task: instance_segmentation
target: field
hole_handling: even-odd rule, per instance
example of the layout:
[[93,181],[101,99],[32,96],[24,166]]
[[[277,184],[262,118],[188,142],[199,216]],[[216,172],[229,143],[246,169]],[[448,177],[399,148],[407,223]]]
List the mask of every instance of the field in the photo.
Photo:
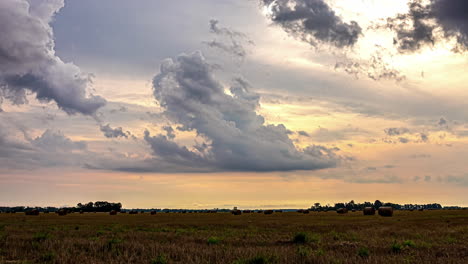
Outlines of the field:
[[64,216],[53,214],[42,214],[38,216],[27,216],[21,213],[11,214],[0,214],[0,263],[159,263],[236,263],[240,264],[285,263],[468,263],[468,210],[454,210],[450,211],[396,211],[394,217],[364,216],[359,212],[338,215],[334,212],[313,212],[309,214],[289,213],[278,213],[267,215],[254,213],[237,216],[226,213],[183,214],[167,213],[130,215],[125,213],[114,216],[102,213],[71,214]]

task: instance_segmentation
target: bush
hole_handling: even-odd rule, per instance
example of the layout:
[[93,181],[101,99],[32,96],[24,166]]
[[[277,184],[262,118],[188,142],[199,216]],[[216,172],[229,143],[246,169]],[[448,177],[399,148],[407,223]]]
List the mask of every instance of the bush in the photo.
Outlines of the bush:
[[151,261],[151,264],[167,264],[168,262],[168,261],[165,255],[159,255]]
[[210,237],[209,239],[208,237],[207,243],[210,245],[215,245],[220,243],[221,241],[219,238],[215,237]]
[[368,249],[369,248],[360,248],[358,251],[358,256],[365,258],[365,257],[369,257],[370,253]]
[[405,241],[404,241],[403,245],[407,247],[416,247],[416,244],[411,240],[407,240]]
[[392,252],[395,253],[400,253],[402,249],[402,245],[396,242],[393,242],[392,246],[391,247]]
[[42,242],[46,240],[50,237],[49,233],[45,232],[40,232],[36,233],[33,237],[33,241],[38,242]]
[[239,260],[234,262],[233,264],[264,264],[273,263],[275,262],[275,258],[271,257],[259,256],[257,256],[249,259]]
[[302,246],[301,246],[297,248],[297,253],[300,257],[305,258],[311,255],[311,250],[309,248]]
[[297,233],[293,238],[292,242],[298,244],[315,243],[319,242],[320,240],[320,236],[317,234],[310,234],[303,232],[299,232],[301,233]]
[[113,238],[109,240],[108,240],[106,244],[106,247],[109,251],[114,249],[116,245],[120,244],[122,241],[118,239],[114,238]]

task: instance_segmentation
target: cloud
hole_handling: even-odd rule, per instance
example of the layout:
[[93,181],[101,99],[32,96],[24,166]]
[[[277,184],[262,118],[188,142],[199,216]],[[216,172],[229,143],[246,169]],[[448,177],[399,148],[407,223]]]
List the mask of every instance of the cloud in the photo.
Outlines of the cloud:
[[298,133],[297,131],[298,135],[306,137],[310,137],[310,135],[305,131],[298,131]]
[[408,128],[400,127],[402,128],[388,128],[384,129],[384,132],[389,136],[394,136],[406,134],[411,132],[410,131]]
[[320,43],[324,43],[339,47],[353,46],[358,41],[359,37],[362,33],[362,29],[357,22],[353,21],[346,23],[338,16],[335,13],[324,0],[261,0],[262,4],[270,9],[271,14],[269,18],[276,24],[280,25],[284,30],[293,36],[298,38],[315,46]]
[[233,30],[226,27],[219,27],[219,20],[212,19],[210,22],[210,32],[221,38],[222,39],[214,39],[210,41],[202,42],[209,47],[218,49],[242,59],[246,58],[247,52],[245,48],[245,44],[254,44],[244,33]]
[[61,132],[48,129],[44,131],[41,135],[35,138],[30,138],[24,131],[24,140],[9,136],[9,132],[15,131],[8,128],[0,126],[0,172],[10,172],[13,170],[31,170],[39,168],[58,166],[62,167],[73,166],[80,167],[82,162],[88,159],[95,160],[100,155],[94,155],[90,156],[88,151],[86,142],[80,141],[74,141],[67,137]]
[[168,163],[178,165],[180,170],[195,167],[213,171],[270,171],[313,170],[332,167],[336,166],[340,159],[336,153],[337,149],[331,149],[321,146],[310,146],[302,150],[297,149],[293,142],[288,136],[288,129],[282,124],[277,125],[265,124],[264,118],[257,113],[260,97],[255,93],[251,92],[248,82],[241,78],[235,78],[229,89],[229,94],[225,93],[225,87],[216,79],[212,72],[212,67],[204,58],[199,51],[189,55],[184,54],[180,55],[174,60],[168,59],[163,62],[159,73],[153,79],[154,96],[164,110],[164,116],[174,124],[179,124],[182,131],[193,131],[205,141],[191,149],[185,146],[180,146],[165,135],[151,136],[149,132],[145,132],[145,139],[151,147],[154,155]]
[[165,126],[164,125],[163,130],[166,131],[166,136],[170,139],[174,139],[176,135],[175,135],[174,131],[175,132],[173,128],[170,126]]
[[413,0],[408,3],[409,9],[409,13],[401,14],[387,20],[387,27],[395,31],[396,34],[394,42],[397,46],[400,52],[414,52],[427,45],[433,45],[440,40],[445,39],[455,38],[457,45],[456,50],[466,50],[468,47],[468,16],[466,16],[468,9],[468,2],[465,0],[430,0],[427,4],[421,0]]
[[110,138],[120,138],[118,137],[128,138],[128,135],[131,135],[130,132],[124,132],[122,128],[122,127],[115,128],[111,128],[109,124],[105,125],[100,125],[100,129],[104,134],[105,137]]
[[427,134],[423,133],[420,133],[420,138],[422,142],[428,142],[429,139]]
[[67,137],[62,133],[60,131],[56,132],[52,130],[48,129],[41,135],[30,142],[32,145],[42,150],[53,152],[67,152],[75,150],[86,150],[87,146],[86,142],[82,141],[76,141],[78,142],[73,141]]
[[398,142],[405,144],[410,142],[410,140],[406,138],[402,137],[401,136],[398,140],[400,141]]
[[38,100],[45,101],[55,101],[60,108],[69,114],[81,113],[87,115],[91,115],[99,108],[105,105],[106,101],[102,97],[87,94],[87,89],[90,83],[90,76],[83,74],[79,68],[72,63],[65,63],[59,57],[55,55],[53,33],[50,23],[55,13],[59,11],[64,5],[63,0],[2,0],[0,4],[0,52],[0,104],[2,97],[16,104],[23,104],[27,102],[26,97],[28,92],[33,92]]

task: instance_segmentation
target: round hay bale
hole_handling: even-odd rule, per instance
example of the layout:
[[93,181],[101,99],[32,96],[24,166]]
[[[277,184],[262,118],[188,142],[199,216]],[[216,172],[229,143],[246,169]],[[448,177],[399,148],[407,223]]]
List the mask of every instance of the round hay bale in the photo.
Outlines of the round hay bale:
[[138,212],[134,210],[132,210],[128,213],[131,214],[138,214]]
[[298,211],[297,209],[297,213],[303,213],[305,211],[303,209],[299,209]]
[[242,213],[242,211],[240,210],[233,210],[230,212],[234,215],[241,215]]
[[308,210],[303,210],[303,214],[309,214],[311,212]]
[[346,208],[339,208],[338,210],[337,208],[337,213],[340,214],[344,214],[348,213],[348,209]]
[[35,209],[31,209],[33,210],[29,210],[25,212],[25,215],[38,216],[39,214],[39,210]]
[[68,212],[64,209],[59,209],[57,212],[58,215],[61,216],[65,216],[67,213]]
[[378,210],[378,214],[381,216],[385,217],[389,217],[393,216],[393,208],[391,207],[380,207]]
[[366,215],[375,215],[375,209],[372,207],[365,207],[363,210],[363,214]]
[[156,215],[157,212],[155,211],[151,211],[151,215]]
[[423,210],[425,209],[422,208],[418,209],[418,211],[425,211]]
[[117,215],[117,211],[115,210],[113,210],[108,213],[111,215]]
[[261,214],[262,212],[263,214],[263,210],[258,210],[257,213]]
[[265,210],[264,213],[266,215],[270,215],[274,213],[274,211],[272,210]]
[[353,212],[356,212],[356,210],[354,209],[350,210]]

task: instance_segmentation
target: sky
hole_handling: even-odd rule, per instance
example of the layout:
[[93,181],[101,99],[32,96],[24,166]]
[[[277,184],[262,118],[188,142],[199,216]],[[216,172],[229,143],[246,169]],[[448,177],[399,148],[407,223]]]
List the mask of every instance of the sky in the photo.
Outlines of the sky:
[[0,205],[62,206],[97,200],[120,202],[127,208],[306,208],[316,203],[380,201],[400,203],[440,203],[444,205],[468,206],[468,117],[467,98],[468,3],[463,0],[147,0],[2,0],[0,4],[0,170]]

